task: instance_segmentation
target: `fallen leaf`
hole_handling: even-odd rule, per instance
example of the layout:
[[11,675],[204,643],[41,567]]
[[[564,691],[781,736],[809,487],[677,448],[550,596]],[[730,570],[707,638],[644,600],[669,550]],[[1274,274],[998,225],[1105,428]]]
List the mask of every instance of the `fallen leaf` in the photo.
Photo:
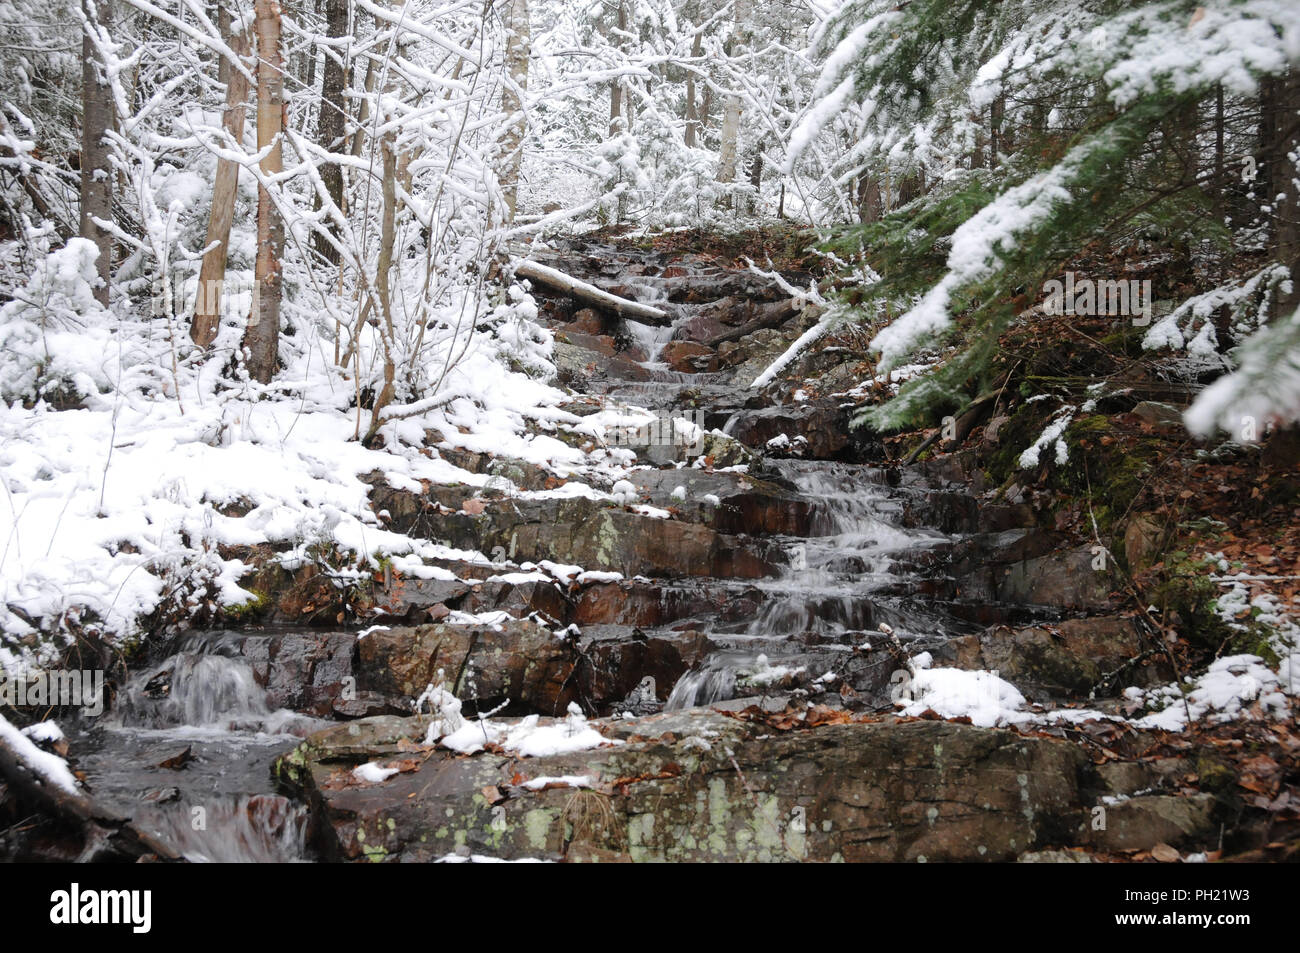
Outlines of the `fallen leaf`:
[[1151,856],[1156,860],[1163,863],[1172,863],[1180,860],[1181,856],[1178,850],[1167,844],[1162,842],[1155,845],[1151,850]]
[[166,759],[159,763],[158,767],[174,770],[180,770],[187,766],[193,759],[192,752],[192,746],[187,746],[184,750],[172,757]]

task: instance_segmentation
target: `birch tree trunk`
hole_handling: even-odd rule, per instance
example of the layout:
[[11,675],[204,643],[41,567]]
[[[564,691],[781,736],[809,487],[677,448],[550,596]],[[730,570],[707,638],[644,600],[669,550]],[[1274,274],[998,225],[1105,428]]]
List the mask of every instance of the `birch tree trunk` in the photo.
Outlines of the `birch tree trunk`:
[[[208,249],[202,260],[190,333],[193,341],[201,347],[207,348],[215,339],[219,325],[222,294],[227,264],[229,239],[236,202],[239,166],[236,162],[224,158],[217,161],[205,245]],[[221,62],[227,90],[222,129],[237,143],[243,143],[249,82],[241,72],[232,68],[223,58]],[[219,16],[222,30],[229,46],[245,62],[251,50],[251,40],[241,26],[238,34],[232,31],[230,13],[223,7]]]
[[80,206],[79,235],[93,242],[98,250],[97,269],[100,282],[93,294],[103,306],[108,306],[112,259],[112,235],[95,221],[112,222],[113,174],[107,134],[114,126],[114,109],[103,61],[89,32],[108,23],[109,15],[109,0],[82,0],[83,26],[82,109],[83,113],[80,164]]
[[[253,306],[243,341],[247,353],[247,366],[250,376],[263,383],[269,383],[276,371],[281,290],[281,260],[284,241],[284,225],[265,185],[259,183],[257,228],[258,238]],[[277,0],[254,0],[258,58],[257,81],[257,130],[259,151],[267,151],[260,164],[263,176],[274,176],[282,171],[282,140],[285,106],[281,49],[281,10]]]
[[504,85],[502,99],[505,112],[516,117],[502,140],[503,165],[500,180],[507,209],[507,221],[513,221],[516,213],[519,179],[523,155],[523,146],[527,123],[523,99],[527,86],[531,38],[527,0],[512,0],[505,16],[505,25],[508,32],[506,55],[507,81]]
[[[717,181],[723,183],[732,183],[735,179],[737,168],[737,154],[739,127],[743,104],[738,96],[733,95],[728,97],[725,109],[721,137],[719,165]],[[734,7],[734,29],[732,42],[728,44],[729,54],[748,19],[749,5],[748,0],[736,0]]]

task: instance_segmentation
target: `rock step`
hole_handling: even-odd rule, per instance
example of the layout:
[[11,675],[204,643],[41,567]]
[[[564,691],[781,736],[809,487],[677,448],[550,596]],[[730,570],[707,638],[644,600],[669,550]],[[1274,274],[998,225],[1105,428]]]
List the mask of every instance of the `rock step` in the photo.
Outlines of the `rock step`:
[[[812,730],[775,731],[767,725],[700,710],[591,724],[622,744],[574,753],[523,759],[487,753],[466,757],[420,747],[425,721],[385,717],[334,727],[312,736],[276,765],[284,789],[309,799],[318,822],[315,837],[327,856],[345,860],[429,862],[460,850],[503,858],[657,861],[960,861],[1012,859],[1023,852],[1085,841],[1091,800],[1083,791],[1091,768],[1080,749],[1069,743],[939,721],[876,721],[822,725]],[[400,762],[401,771],[380,784],[358,783],[348,772],[368,760]],[[528,779],[585,777],[588,789],[558,782],[530,790]]]

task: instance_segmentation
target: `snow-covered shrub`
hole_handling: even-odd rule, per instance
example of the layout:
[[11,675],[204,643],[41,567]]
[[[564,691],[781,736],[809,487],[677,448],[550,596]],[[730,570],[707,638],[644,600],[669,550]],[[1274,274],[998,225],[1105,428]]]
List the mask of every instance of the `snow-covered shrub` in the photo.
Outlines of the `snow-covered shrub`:
[[628,129],[624,120],[618,119],[610,137],[597,147],[597,175],[604,195],[597,214],[604,222],[621,223],[631,214],[641,212],[646,200],[645,194],[650,184],[641,167],[640,145],[637,139]]
[[98,283],[96,268],[97,249],[91,241],[74,237],[63,247],[45,255],[24,286],[13,293],[13,300],[0,308],[0,397],[7,401],[22,400],[83,398],[109,389],[117,356],[111,345],[110,316],[94,297],[94,285]]

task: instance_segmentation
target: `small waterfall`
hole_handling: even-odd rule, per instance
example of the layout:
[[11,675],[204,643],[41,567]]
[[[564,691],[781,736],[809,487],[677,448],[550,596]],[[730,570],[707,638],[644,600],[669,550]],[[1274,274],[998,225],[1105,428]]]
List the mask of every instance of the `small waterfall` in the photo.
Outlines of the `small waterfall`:
[[157,667],[149,669],[131,679],[119,695],[108,724],[128,728],[166,729],[182,727],[261,732],[270,734],[297,733],[313,724],[313,720],[287,710],[272,710],[267,703],[267,691],[257,683],[253,670],[244,658],[228,654],[230,647],[218,639],[212,642],[191,643]]
[[243,862],[293,862],[307,859],[306,841],[308,814],[307,809],[281,796],[256,794],[231,797],[204,804],[201,823],[188,805],[165,805],[137,812],[137,821],[192,862],[236,863]]
[[627,319],[623,323],[636,345],[646,356],[643,364],[653,364],[657,362],[664,348],[671,339],[675,330],[675,324],[664,326],[651,325]]
[[716,655],[702,668],[685,673],[676,682],[664,706],[665,711],[679,710],[706,705],[734,698],[738,668],[728,662],[721,662]]
[[170,657],[135,674],[119,691],[113,708],[96,728],[95,751],[81,762],[101,798],[195,862],[291,862],[309,859],[306,842],[309,815],[305,807],[271,792],[269,766],[277,753],[288,750],[299,737],[323,725],[316,719],[272,706],[249,661],[242,653],[250,637],[234,633],[200,632],[183,637]]
[[789,562],[778,579],[755,584],[767,594],[743,628],[724,635],[715,626],[709,637],[730,643],[677,681],[665,706],[667,711],[707,705],[740,697],[757,696],[763,687],[752,675],[789,658],[791,666],[800,667],[799,653],[811,644],[848,649],[885,623],[903,639],[935,630],[930,618],[912,613],[902,615],[888,606],[888,593],[907,581],[895,562],[895,555],[945,540],[939,533],[903,528],[903,505],[875,469],[820,461],[784,460],[769,465],[791,482],[813,509],[809,536],[781,539]]

